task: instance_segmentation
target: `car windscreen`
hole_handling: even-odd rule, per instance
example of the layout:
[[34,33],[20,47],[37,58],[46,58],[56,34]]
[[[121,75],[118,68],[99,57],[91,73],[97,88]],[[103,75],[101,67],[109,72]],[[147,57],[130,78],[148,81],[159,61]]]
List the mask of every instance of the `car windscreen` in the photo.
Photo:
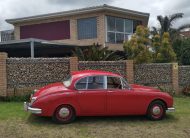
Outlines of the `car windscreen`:
[[69,87],[71,84],[72,80],[72,76],[71,75],[67,75],[69,76],[66,76],[63,82],[63,83],[65,87]]

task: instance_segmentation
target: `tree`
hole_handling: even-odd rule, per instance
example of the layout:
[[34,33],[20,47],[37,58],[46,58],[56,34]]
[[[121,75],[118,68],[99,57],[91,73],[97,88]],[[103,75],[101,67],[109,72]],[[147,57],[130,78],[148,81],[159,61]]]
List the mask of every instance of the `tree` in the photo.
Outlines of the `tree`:
[[93,45],[83,50],[80,48],[79,47],[74,49],[73,54],[75,56],[77,56],[80,61],[112,61],[124,59],[124,57],[117,54],[116,51],[112,51],[108,50],[108,47],[106,47],[102,48],[102,46],[98,44],[93,44]]
[[165,32],[161,38],[160,35],[156,34],[151,38],[150,37],[149,29],[147,28],[142,26],[138,26],[135,33],[131,38],[130,40],[124,43],[124,49],[127,54],[127,58],[129,59],[133,59],[135,63],[141,63],[160,62],[165,63],[172,62],[176,60],[176,55],[171,45],[171,42],[169,33]]
[[176,39],[173,44],[173,46],[175,53],[176,53],[178,62],[183,65],[190,65],[190,53],[189,55],[190,51],[190,38],[186,38],[184,39]]
[[157,56],[159,52],[160,46],[161,48],[161,42],[160,44],[161,40],[160,35],[156,34],[152,37],[152,42],[153,56],[153,60],[156,61],[157,60]]
[[179,32],[184,29],[186,28],[190,28],[190,24],[186,24],[182,25],[177,28],[174,28],[173,26],[176,21],[184,17],[182,16],[185,14],[181,13],[177,13],[167,16],[163,16],[161,15],[157,16],[157,17],[158,22],[159,20],[160,28],[153,27],[151,32],[153,35],[158,34],[160,34],[160,36],[163,36],[164,32],[169,32],[170,36],[172,40],[172,42],[179,36]]
[[176,55],[171,45],[170,40],[170,36],[168,32],[164,32],[164,34],[163,34],[160,48],[157,49],[155,53],[157,53],[156,58],[156,62],[160,62],[164,63],[176,61]]
[[136,32],[135,33],[130,40],[124,43],[124,49],[127,54],[127,58],[129,59],[133,59],[135,63],[148,63],[152,61],[152,55],[150,50],[149,49],[150,40],[149,37],[149,29],[143,26],[137,26]]

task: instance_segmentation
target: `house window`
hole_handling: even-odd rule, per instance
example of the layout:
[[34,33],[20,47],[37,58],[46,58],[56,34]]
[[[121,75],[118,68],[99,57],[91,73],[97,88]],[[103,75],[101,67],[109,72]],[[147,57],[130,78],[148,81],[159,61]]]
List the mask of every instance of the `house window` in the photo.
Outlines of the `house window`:
[[133,33],[133,20],[125,19],[111,16],[107,16],[107,42],[114,43],[123,43],[123,41],[128,40],[129,36],[131,36]]
[[79,19],[78,18],[77,23],[78,39],[80,40],[81,39],[90,39],[97,38],[97,21],[96,17],[92,17],[90,18]]

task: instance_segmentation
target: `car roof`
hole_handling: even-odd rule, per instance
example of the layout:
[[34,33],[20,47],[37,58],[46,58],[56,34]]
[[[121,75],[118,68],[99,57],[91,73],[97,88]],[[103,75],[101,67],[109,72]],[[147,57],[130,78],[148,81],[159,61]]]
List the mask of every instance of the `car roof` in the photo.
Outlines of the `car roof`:
[[84,70],[80,71],[75,71],[71,72],[72,76],[79,77],[83,76],[98,75],[102,75],[113,76],[120,77],[121,75],[114,73],[106,71],[94,70]]

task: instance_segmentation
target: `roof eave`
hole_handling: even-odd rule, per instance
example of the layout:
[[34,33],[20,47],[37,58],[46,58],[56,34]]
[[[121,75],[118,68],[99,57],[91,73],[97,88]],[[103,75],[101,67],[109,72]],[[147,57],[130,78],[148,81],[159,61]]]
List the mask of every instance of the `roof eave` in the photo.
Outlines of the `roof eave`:
[[62,12],[47,14],[40,15],[27,17],[12,19],[6,19],[6,23],[7,22],[11,24],[21,23],[21,22],[37,20],[42,19],[55,18],[53,17],[67,16],[72,15],[85,13],[98,11],[105,10],[110,10],[114,12],[119,12],[127,14],[131,14],[141,16],[145,16],[143,17],[149,18],[150,13],[145,13],[129,10],[121,8],[105,5],[103,6],[98,6],[94,8],[85,8],[81,10],[74,10]]

